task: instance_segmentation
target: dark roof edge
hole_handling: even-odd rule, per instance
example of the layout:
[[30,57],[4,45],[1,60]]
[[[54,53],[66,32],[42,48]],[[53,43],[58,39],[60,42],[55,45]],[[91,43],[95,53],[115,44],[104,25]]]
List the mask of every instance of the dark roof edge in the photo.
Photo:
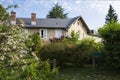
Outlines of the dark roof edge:
[[49,29],[65,29],[67,28],[55,27],[34,27],[36,26],[31,27],[28,26],[24,28],[38,28]]
[[79,19],[81,19],[83,24],[84,24],[86,29],[87,29],[87,33],[91,32],[90,31],[90,30],[84,20],[81,16],[77,16],[79,17],[73,21],[66,29],[66,30],[69,29],[72,24]]
[[81,16],[77,16],[79,17],[73,21],[70,25],[69,24],[67,28],[66,26],[66,30],[68,30],[73,23],[77,20],[79,20],[77,19]]

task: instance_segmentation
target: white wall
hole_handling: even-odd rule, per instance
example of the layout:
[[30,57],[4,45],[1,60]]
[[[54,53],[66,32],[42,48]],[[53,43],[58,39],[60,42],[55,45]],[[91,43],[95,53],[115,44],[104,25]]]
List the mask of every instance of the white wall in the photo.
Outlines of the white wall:
[[68,31],[68,33],[69,37],[72,31],[78,32],[80,36],[79,35],[79,39],[82,39],[88,37],[87,31],[86,30],[81,21],[76,21],[76,22],[72,24]]
[[79,36],[80,34],[79,39],[80,40],[84,38],[92,38],[96,41],[94,42],[101,42],[102,40],[100,37],[94,36],[88,34],[86,29],[81,21],[76,21],[76,22],[72,24],[68,31],[68,35],[69,37],[72,31],[79,32]]

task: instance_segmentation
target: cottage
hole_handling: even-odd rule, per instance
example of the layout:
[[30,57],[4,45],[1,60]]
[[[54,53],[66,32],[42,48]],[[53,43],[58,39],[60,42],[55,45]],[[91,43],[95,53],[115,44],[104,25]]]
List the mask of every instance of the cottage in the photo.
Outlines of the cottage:
[[[25,29],[28,33],[33,34],[31,33],[39,32],[40,36],[43,40],[48,41],[49,39],[56,38],[60,38],[62,36],[70,36],[70,35],[72,31],[79,33],[79,39],[87,38],[91,37],[94,38],[96,42],[100,42],[101,40],[101,38],[97,37],[91,36],[90,32],[91,34],[91,32],[87,25],[81,16],[79,16],[72,18],[65,19],[51,18],[36,18],[36,13],[32,13],[31,16],[31,18],[19,18],[22,19],[25,25]],[[16,24],[17,23],[16,20],[16,14],[15,12],[11,12],[11,22],[12,24]]]

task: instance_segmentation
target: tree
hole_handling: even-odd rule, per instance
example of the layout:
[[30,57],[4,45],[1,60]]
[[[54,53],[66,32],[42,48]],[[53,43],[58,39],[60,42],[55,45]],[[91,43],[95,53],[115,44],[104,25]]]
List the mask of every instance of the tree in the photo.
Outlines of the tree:
[[5,65],[7,66],[8,64],[8,66],[13,65],[26,63],[25,59],[26,55],[27,57],[33,55],[28,53],[30,53],[29,47],[28,49],[26,45],[25,46],[25,41],[30,38],[27,38],[27,35],[29,34],[25,33],[24,29],[21,28],[17,26],[11,25],[8,23],[3,23],[5,24],[1,24],[0,27],[1,27],[0,34],[0,56],[1,54],[0,58],[1,62],[0,62],[2,66]]
[[20,6],[16,5],[8,5],[7,8],[4,8],[0,3],[0,22],[2,22],[8,20],[10,17],[8,12],[7,11],[8,9],[13,8],[18,8]]
[[65,13],[64,15],[64,10],[58,3],[52,8],[51,12],[50,10],[47,16],[47,18],[63,18],[61,19],[67,18],[67,14],[69,13]]
[[106,62],[109,66],[110,67],[114,69],[120,69],[120,40],[119,42],[120,38],[120,35],[119,37],[120,33],[120,23],[115,23],[113,20],[112,22],[105,25],[101,28],[99,29],[99,33],[103,39],[103,42],[105,46],[105,56]]
[[[18,25],[13,25],[7,22],[5,22],[9,19],[5,19],[7,18],[3,19],[2,23],[0,23],[0,80],[14,80],[18,79],[19,80],[59,80],[56,78],[60,78],[56,75],[58,75],[58,71],[57,68],[55,68],[51,70],[48,62],[46,62],[42,64],[39,62],[41,62],[36,55],[30,50],[32,49],[28,47],[26,43],[26,41],[28,41],[32,42],[31,38],[28,37],[28,33],[24,32],[26,31]],[[2,11],[7,12],[5,9],[6,8],[1,7]],[[2,19],[4,16],[5,15],[1,15]],[[29,44],[32,45],[34,44]]]
[[77,32],[72,31],[70,35],[71,39],[70,37],[70,40],[76,43],[77,42],[78,42],[79,37],[79,33]]
[[110,22],[111,24],[112,20],[116,22],[118,21],[118,17],[116,13],[115,12],[115,11],[112,6],[111,4],[109,7],[108,14],[106,16],[105,21],[106,19],[105,23],[109,23]]
[[2,22],[9,19],[9,15],[5,8],[3,8],[3,7],[0,3],[0,22]]
[[[29,36],[31,38],[32,42],[30,41],[26,41],[26,43],[27,43],[29,48],[31,48],[34,53],[37,54],[38,54],[40,49],[41,49],[42,45],[41,41],[42,41],[40,37],[38,31],[37,33],[33,33],[33,34]],[[31,43],[34,43],[32,45],[28,45]]]
[[6,9],[7,10],[11,8],[18,8],[20,7],[16,4],[14,5],[8,5]]

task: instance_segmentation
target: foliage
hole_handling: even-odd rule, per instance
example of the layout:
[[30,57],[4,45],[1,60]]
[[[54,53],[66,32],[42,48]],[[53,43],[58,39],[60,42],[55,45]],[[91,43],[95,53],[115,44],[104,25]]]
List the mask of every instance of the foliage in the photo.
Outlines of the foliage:
[[[79,47],[81,47],[82,48],[82,50],[86,51],[85,53],[87,53],[90,54],[93,53],[94,51],[102,51],[103,48],[102,43],[97,43],[94,41],[94,39],[91,38],[85,38],[81,40],[80,45]],[[83,50],[86,49],[86,50]],[[88,50],[88,51],[87,51]]]
[[11,8],[18,8],[20,7],[16,4],[14,5],[8,5],[6,9],[7,10]]
[[97,43],[93,40],[95,39],[88,38],[84,38],[86,39],[82,39],[80,42],[80,44],[78,44],[78,45],[75,49],[73,54],[72,55],[74,60],[73,60],[77,67],[78,66],[82,66],[87,63],[91,63],[92,61],[92,57],[94,52],[98,51],[102,51],[102,44],[101,43]]
[[40,39],[39,33],[34,33],[28,37],[32,40],[26,40],[26,42],[25,42],[28,47],[31,48],[34,53],[38,54],[39,51],[42,46],[41,41],[41,37]]
[[64,37],[62,38],[62,42],[68,43],[72,43],[76,44],[79,40],[79,36],[80,36],[78,32],[72,31],[70,35],[70,37]]
[[78,44],[74,43],[66,42],[62,41],[64,42],[52,43],[48,44],[43,46],[41,51],[40,54],[41,59],[44,60],[50,59],[51,60],[56,59],[58,65],[60,66],[64,66],[65,63],[71,63],[76,65],[77,66],[83,66],[83,64],[90,63],[91,63],[92,59],[91,59],[94,52],[97,51],[101,51],[102,49],[102,44],[98,43],[95,43],[93,39],[85,39],[81,40],[79,44],[77,43]]
[[9,19],[9,15],[5,8],[3,8],[3,7],[0,3],[0,22],[3,21],[8,20]]
[[[0,79],[3,80],[17,80],[15,79],[22,80],[20,79],[25,80],[30,80],[28,79],[37,80],[41,80],[39,79],[46,80],[57,80],[59,78],[58,75],[58,70],[56,68],[52,70],[50,69],[50,65],[46,62],[42,64],[38,62],[35,58],[37,58],[38,59],[34,53],[31,53],[30,48],[26,47],[25,42],[27,40],[31,41],[31,39],[27,37],[28,35],[29,34],[25,33],[24,29],[21,28],[17,26],[9,24],[4,23],[4,24],[1,25],[0,38],[1,43],[0,44],[0,52],[1,56],[0,57]],[[34,60],[29,60],[32,59]]]
[[109,7],[108,14],[106,16],[106,22],[104,23],[111,23],[113,19],[114,22],[116,22],[118,21],[118,17],[116,13],[115,12],[115,11],[112,6],[111,4]]
[[80,34],[78,32],[72,31],[70,35],[71,36],[62,36],[59,38],[48,39],[51,41],[49,42],[58,42],[71,43],[75,43],[76,44],[78,42]]
[[58,43],[51,43],[43,46],[41,51],[40,52],[40,56],[42,60],[45,60],[50,59],[51,60],[56,59],[57,60],[57,64],[60,66],[62,66],[65,61],[66,63],[67,59],[67,55],[69,54],[65,54],[65,50],[67,46],[68,45],[61,42],[56,42]]
[[51,12],[50,10],[47,16],[47,18],[63,18],[61,19],[67,18],[67,14],[69,13],[65,13],[64,15],[64,9],[57,3],[51,10]]
[[47,60],[42,67],[40,71],[40,77],[44,80],[59,80],[59,77],[58,68],[54,68],[51,70],[50,65]]
[[7,66],[10,65],[14,65],[24,63],[26,63],[25,58],[26,57],[32,57],[32,55],[27,53],[30,52],[30,49],[26,47],[25,43],[25,39],[26,40],[30,38],[27,38],[27,35],[29,34],[25,33],[24,29],[21,28],[17,26],[9,24],[10,23],[5,23],[0,25],[3,27],[1,27],[0,36],[0,64],[1,64],[0,66],[7,65]]
[[26,69],[24,71],[23,76],[26,76],[24,77],[26,80],[30,79],[31,80],[41,80],[39,79],[46,80],[58,80],[59,76],[58,78],[58,70],[59,69],[55,68],[51,70],[50,65],[47,60],[46,62],[41,64],[42,63],[35,63],[31,64],[28,68],[27,66]]
[[17,4],[13,5],[8,5],[7,8],[4,8],[0,3],[0,23],[6,21],[10,18],[9,13],[6,11],[9,10],[11,8],[18,8],[19,6]]
[[70,35],[71,36],[70,40],[74,42],[77,42],[79,37],[79,33],[77,31],[76,34],[73,30]]
[[[44,62],[39,61],[39,60],[35,53],[31,51],[31,46],[34,46],[36,51],[37,44],[38,44],[40,39],[38,39],[38,35],[33,35],[32,38],[27,37],[29,36],[25,31],[25,30],[18,25],[14,25],[7,23],[9,22],[3,21],[4,22],[0,24],[0,80],[58,80],[58,69],[55,68],[51,70],[49,65],[48,62],[42,63]],[[5,16],[3,15],[2,15],[3,17]],[[7,18],[3,19],[4,20]],[[27,42],[28,40],[28,44]]]
[[114,69],[120,69],[120,41],[119,43],[120,38],[119,33],[120,35],[120,23],[116,23],[112,22],[113,23],[109,23],[105,25],[101,28],[100,27],[99,32],[104,41],[103,42],[105,46],[106,53],[105,56],[106,54],[105,60],[106,58],[106,62],[109,66],[110,67]]
[[1,74],[0,79],[3,80],[59,80],[58,71],[58,69],[56,68],[52,69],[51,71],[50,66],[47,60],[45,63],[43,63],[35,62],[28,65],[17,66],[6,68],[2,68],[0,72],[0,76]]
[[0,42],[0,79],[3,80],[17,80],[15,79],[22,80],[41,80],[39,79],[46,80],[58,80],[56,79],[60,77],[56,76],[58,75],[58,70],[56,68],[52,70],[50,68],[50,64],[49,66],[48,62],[42,63],[40,60],[40,63],[36,55],[32,52],[31,51],[27,44],[24,43],[27,41],[32,41],[31,38],[28,38],[28,34],[26,33],[25,32],[21,27],[9,24],[10,23],[5,23],[0,25]]

